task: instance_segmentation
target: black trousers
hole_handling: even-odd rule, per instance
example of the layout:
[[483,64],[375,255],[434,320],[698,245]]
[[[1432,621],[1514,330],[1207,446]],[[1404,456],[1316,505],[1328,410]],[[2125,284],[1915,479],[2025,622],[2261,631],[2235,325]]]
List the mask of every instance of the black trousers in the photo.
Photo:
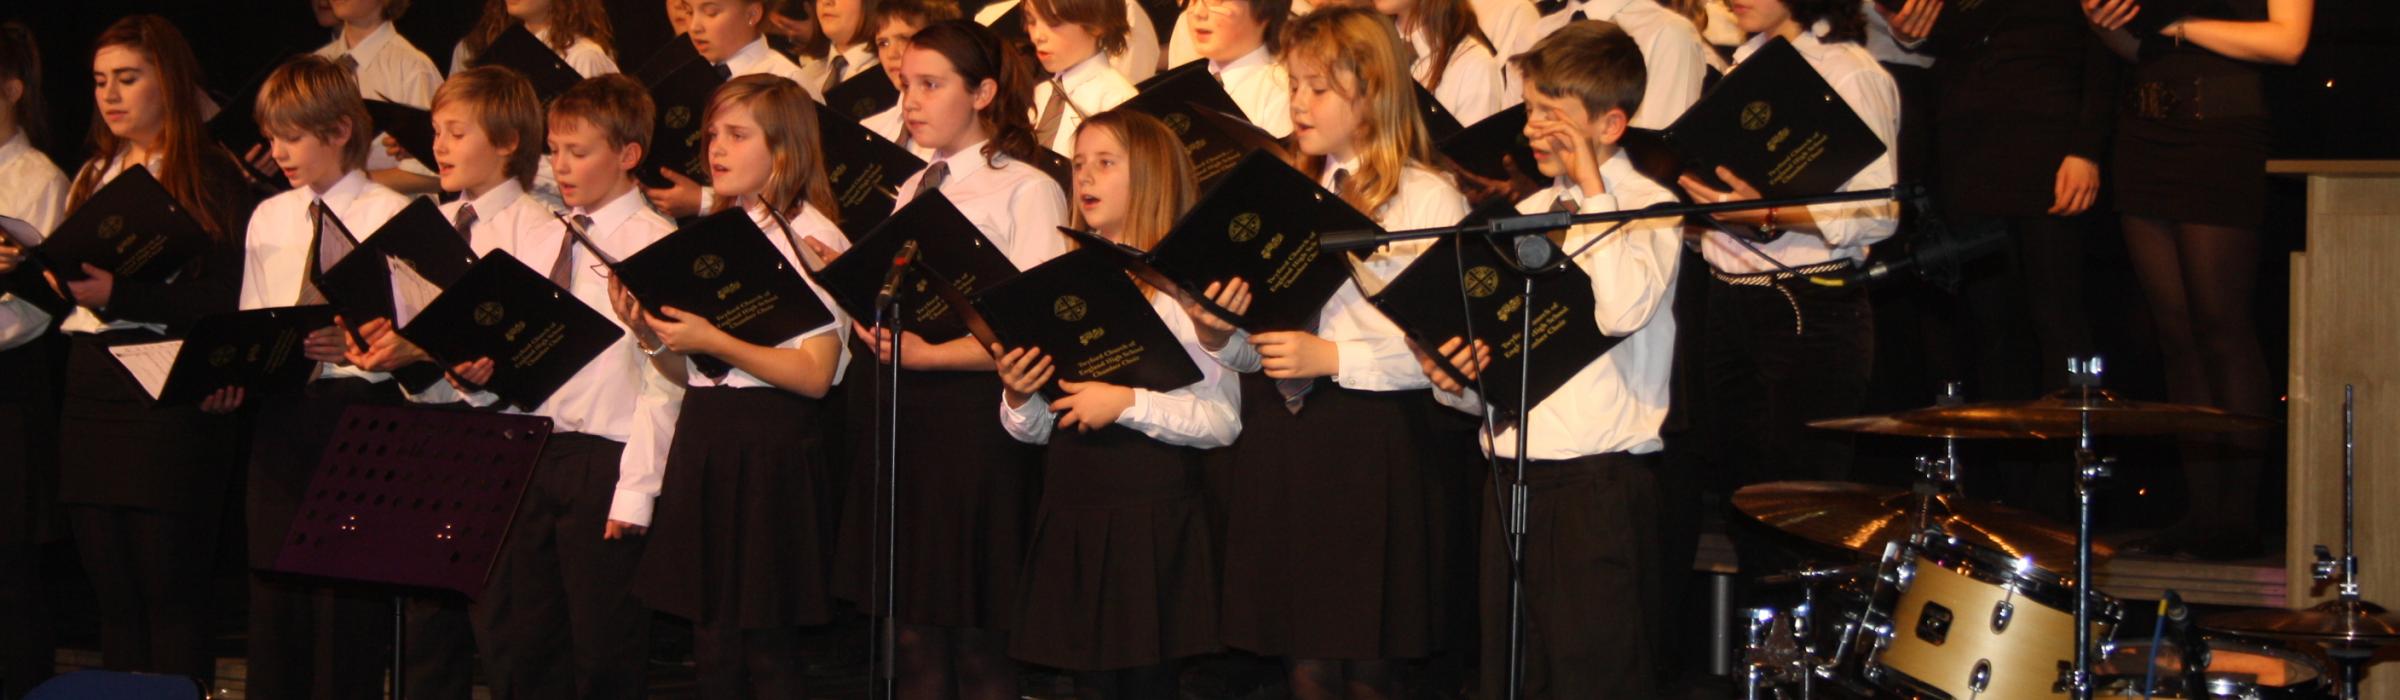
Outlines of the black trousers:
[[[1660,497],[1652,457],[1614,453],[1561,461],[1531,463],[1525,475],[1530,490],[1524,558],[1525,681],[1523,698],[1656,698],[1655,631],[1664,625],[1666,612],[1658,606],[1657,538]],[[1505,698],[1510,636],[1508,543],[1501,519],[1501,502],[1487,491],[1481,528],[1482,694],[1483,698]]]
[[69,508],[70,526],[100,609],[103,666],[109,670],[180,674],[208,682],[214,678],[214,659],[206,647],[209,625],[207,597],[218,532],[218,517],[111,506],[75,505]]
[[[2048,216],[2022,216],[1983,221],[1975,225],[2006,227],[2010,243],[2000,253],[1968,265],[1960,296],[1972,336],[1965,339],[1974,352],[1974,373],[1966,394],[1969,401],[2024,400],[2066,386],[2065,359],[2091,355],[2094,342],[2082,292],[2083,237],[2088,234],[2079,219]],[[1986,441],[1968,448],[1968,457],[2000,467],[1970,471],[1969,492],[2072,522],[2074,502],[2073,473],[2064,456],[2044,445],[2008,441]]]
[[486,592],[469,613],[494,700],[561,697],[590,698],[639,698],[645,696],[649,610],[630,594],[631,581],[643,547],[642,538],[602,539],[625,444],[580,433],[553,434],[543,451],[500,552]]
[[33,541],[0,542],[0,700],[13,700],[21,697],[35,685],[50,677],[55,666],[54,629],[50,612],[55,603],[47,599],[44,587],[44,546]]
[[468,700],[472,694],[476,656],[476,640],[469,614],[469,603],[462,595],[438,592],[413,595],[406,602],[404,623],[406,627],[405,671],[407,700]]
[[260,698],[377,698],[382,696],[390,627],[390,592],[263,570],[274,560],[327,444],[346,408],[353,403],[388,403],[400,400],[395,386],[353,378],[314,381],[301,395],[267,398],[258,404],[248,472],[245,516],[250,532],[251,577],[246,688]]
[[[1873,362],[1873,315],[1863,288],[1827,287],[1796,280],[1755,287],[1710,279],[1692,442],[1716,475],[1724,475],[1727,493],[1744,485],[1785,480],[1844,480],[1850,471],[1854,448],[1850,434],[1806,427],[1808,421],[1857,414],[1862,408]],[[1732,533],[1745,579],[1793,566],[1802,556],[1734,513]]]

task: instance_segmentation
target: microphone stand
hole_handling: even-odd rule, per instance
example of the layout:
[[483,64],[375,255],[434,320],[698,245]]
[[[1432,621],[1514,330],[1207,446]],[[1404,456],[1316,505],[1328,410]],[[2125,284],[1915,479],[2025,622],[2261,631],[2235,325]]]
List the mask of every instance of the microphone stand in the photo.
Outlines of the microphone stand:
[[[903,353],[904,314],[900,313],[898,298],[880,300],[875,309],[874,330],[879,334],[888,328],[892,339],[890,364],[879,368],[883,378],[879,404],[876,476],[881,483],[884,518],[880,533],[885,541],[881,586],[885,609],[880,625],[881,639],[870,652],[870,663],[881,682],[881,692],[872,696],[887,699],[896,697],[896,639],[897,514],[900,382]],[[879,651],[881,664],[875,663]]]
[[[1319,236],[1320,248],[1335,251],[1376,247],[1395,242],[1452,236],[1470,236],[1497,239],[1541,234],[1578,225],[1600,223],[1623,224],[1634,220],[1839,202],[1905,199],[1919,189],[1912,185],[1896,185],[1888,188],[1703,204],[1661,204],[1645,208],[1592,213],[1553,212],[1492,218],[1482,223],[1389,232],[1371,229],[1333,232]],[[1526,277],[1520,293],[1519,328],[1522,347],[1519,358],[1519,389],[1515,407],[1516,431],[1513,482],[1509,484],[1504,524],[1509,560],[1509,645],[1505,700],[1523,698],[1525,612],[1524,607],[1524,546],[1527,538],[1530,491],[1525,479],[1529,458],[1530,369],[1533,351],[1534,278],[1561,270],[1573,258],[1560,250],[1556,259],[1526,265],[1523,259],[1510,261]]]

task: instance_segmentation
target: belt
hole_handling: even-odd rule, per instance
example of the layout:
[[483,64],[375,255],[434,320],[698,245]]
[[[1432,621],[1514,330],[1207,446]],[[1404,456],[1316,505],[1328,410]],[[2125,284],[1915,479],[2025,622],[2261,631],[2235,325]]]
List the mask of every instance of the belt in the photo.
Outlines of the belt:
[[1809,277],[1844,271],[1856,267],[1856,261],[1845,259],[1814,264],[1790,269],[1751,273],[1728,273],[1711,269],[1711,274],[1717,281],[1738,286],[1754,286],[1759,287],[1774,286],[1778,283],[1800,277]]

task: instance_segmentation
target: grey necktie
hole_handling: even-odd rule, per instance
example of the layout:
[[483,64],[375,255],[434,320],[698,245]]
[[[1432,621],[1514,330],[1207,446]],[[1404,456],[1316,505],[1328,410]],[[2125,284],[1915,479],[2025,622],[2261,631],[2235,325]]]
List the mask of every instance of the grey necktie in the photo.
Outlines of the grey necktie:
[[1066,91],[1063,82],[1054,77],[1050,82],[1051,93],[1042,108],[1040,119],[1037,126],[1036,143],[1046,148],[1051,145],[1061,125],[1062,117],[1066,104]]
[[471,231],[472,227],[478,220],[478,216],[471,204],[463,204],[453,218],[454,226],[461,237],[471,244],[472,240]]
[[346,53],[333,60],[335,64],[346,70],[354,73],[358,70],[359,64],[358,60],[352,55]]
[[830,63],[830,69],[824,83],[821,87],[823,92],[829,92],[841,83],[849,62],[846,57],[837,55],[833,57]]
[[720,63],[711,65],[712,70],[716,73],[720,80],[730,80],[732,76],[732,72],[729,66],[725,64]]
[[[549,271],[548,276],[551,281],[562,289],[571,290],[573,265],[574,233],[562,231],[562,241],[555,260]],[[592,221],[586,214],[575,214],[571,218],[577,228],[588,234]]]
[[937,161],[928,166],[917,188],[913,197],[921,197],[938,189],[946,179],[948,169],[946,161]]
[[1331,180],[1332,184],[1332,189],[1337,196],[1345,193],[1346,184],[1350,176],[1350,172],[1345,168],[1337,168]]

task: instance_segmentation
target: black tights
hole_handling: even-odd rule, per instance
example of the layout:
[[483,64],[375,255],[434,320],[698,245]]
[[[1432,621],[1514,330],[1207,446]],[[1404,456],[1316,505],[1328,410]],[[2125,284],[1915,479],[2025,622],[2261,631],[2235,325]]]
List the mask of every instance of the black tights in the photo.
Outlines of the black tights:
[[1093,672],[1079,672],[1075,674],[1076,696],[1080,700],[1177,700],[1180,696],[1180,663],[1171,660],[1148,666]]
[[1383,700],[1399,696],[1394,662],[1387,660],[1352,660],[1296,659],[1291,662],[1291,689],[1294,700]]
[[898,666],[896,696],[909,700],[1009,700],[1019,697],[1017,667],[1006,655],[1006,633],[966,628],[951,628],[903,623],[898,625],[897,656]]
[[[2152,311],[2165,366],[2169,401],[2214,407],[2265,416],[2272,408],[2271,388],[2252,310],[2260,244],[2257,230],[2126,216],[2122,226],[2131,259]],[[2267,435],[2255,432],[2188,437],[2179,443],[2187,482],[2187,509],[2181,529],[2202,541],[2254,537],[2257,527],[2256,498]]]

